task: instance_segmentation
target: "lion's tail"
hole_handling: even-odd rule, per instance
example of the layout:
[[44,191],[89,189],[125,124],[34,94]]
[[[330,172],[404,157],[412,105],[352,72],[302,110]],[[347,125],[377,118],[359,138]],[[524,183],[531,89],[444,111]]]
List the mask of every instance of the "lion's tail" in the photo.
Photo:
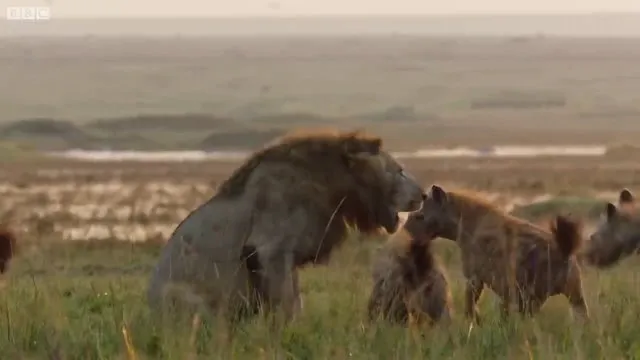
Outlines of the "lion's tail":
[[0,274],[4,273],[8,270],[8,266],[10,261],[13,257],[15,253],[16,242],[16,238],[14,234],[10,230],[6,229],[0,229]]
[[567,258],[574,254],[582,244],[582,225],[580,222],[563,215],[558,215],[552,223],[551,226],[551,231],[559,250],[563,257]]

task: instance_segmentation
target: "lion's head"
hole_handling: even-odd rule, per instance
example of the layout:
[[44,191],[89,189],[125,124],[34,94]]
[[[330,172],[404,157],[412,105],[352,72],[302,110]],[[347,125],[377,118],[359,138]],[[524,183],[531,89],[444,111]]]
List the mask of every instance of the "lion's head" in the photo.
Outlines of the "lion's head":
[[343,137],[345,151],[344,158],[354,182],[356,191],[349,196],[355,197],[360,207],[370,210],[369,218],[373,223],[369,224],[361,218],[362,212],[355,209],[346,212],[348,217],[350,213],[356,214],[356,224],[363,228],[378,227],[382,226],[389,233],[396,232],[400,221],[397,213],[419,211],[426,196],[421,186],[411,173],[406,171],[401,164],[388,153],[382,149],[382,140],[377,137],[365,137],[358,133],[350,133]]
[[306,189],[313,188],[313,193],[306,194],[315,202],[323,203],[322,209],[335,212],[332,217],[342,218],[364,232],[374,232],[383,227],[389,232],[396,232],[399,222],[398,212],[412,212],[420,209],[425,196],[419,183],[387,152],[382,149],[382,140],[378,137],[358,131],[345,132],[332,129],[314,130],[294,131],[274,141],[254,154],[221,185],[218,193],[222,196],[240,196],[244,191],[256,168],[267,167],[272,163],[287,164],[298,171]]

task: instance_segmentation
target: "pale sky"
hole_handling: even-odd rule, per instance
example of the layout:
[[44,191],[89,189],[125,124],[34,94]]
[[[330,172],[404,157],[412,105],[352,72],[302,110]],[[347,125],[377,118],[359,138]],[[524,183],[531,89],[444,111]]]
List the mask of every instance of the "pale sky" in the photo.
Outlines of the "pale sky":
[[495,14],[504,13],[573,13],[596,12],[640,12],[640,0],[418,0],[0,0],[0,4],[4,8],[10,6],[50,6],[52,18],[69,17],[186,17],[199,16],[203,17],[222,16],[277,16],[359,14],[365,15],[402,14],[472,14],[487,13]]

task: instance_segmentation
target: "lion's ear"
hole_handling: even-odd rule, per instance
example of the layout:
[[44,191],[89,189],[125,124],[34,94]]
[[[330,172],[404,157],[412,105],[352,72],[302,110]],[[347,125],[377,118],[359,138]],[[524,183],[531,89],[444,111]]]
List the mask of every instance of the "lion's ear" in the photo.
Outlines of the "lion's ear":
[[355,133],[345,138],[343,145],[345,153],[352,155],[377,155],[380,153],[382,145],[382,140],[378,137],[365,137],[357,133]]
[[431,195],[434,200],[437,204],[443,204],[447,202],[448,198],[446,191],[441,187],[437,185],[433,184],[431,188]]
[[634,203],[635,200],[633,195],[630,190],[629,190],[625,188],[620,192],[619,197],[619,204],[621,205],[625,205]]

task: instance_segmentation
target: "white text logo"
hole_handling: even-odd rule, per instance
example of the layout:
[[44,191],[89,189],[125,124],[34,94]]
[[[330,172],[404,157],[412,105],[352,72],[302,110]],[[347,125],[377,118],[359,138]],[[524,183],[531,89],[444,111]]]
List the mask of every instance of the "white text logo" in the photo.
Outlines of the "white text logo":
[[6,12],[6,16],[7,20],[20,21],[38,21],[49,20],[51,16],[50,7],[28,7],[18,6],[16,7],[7,7]]

